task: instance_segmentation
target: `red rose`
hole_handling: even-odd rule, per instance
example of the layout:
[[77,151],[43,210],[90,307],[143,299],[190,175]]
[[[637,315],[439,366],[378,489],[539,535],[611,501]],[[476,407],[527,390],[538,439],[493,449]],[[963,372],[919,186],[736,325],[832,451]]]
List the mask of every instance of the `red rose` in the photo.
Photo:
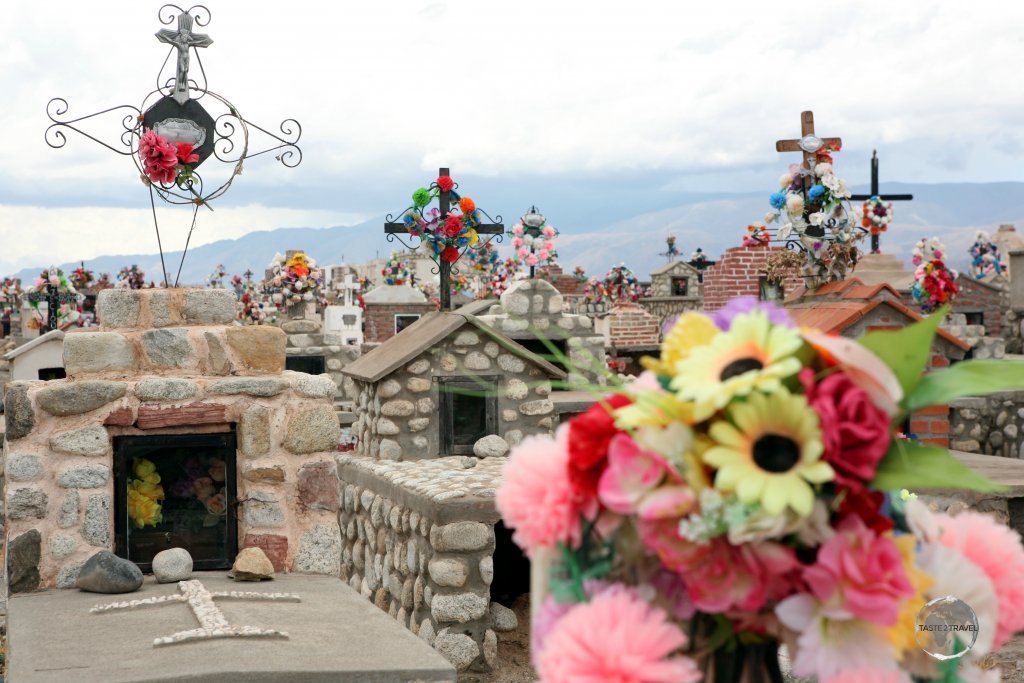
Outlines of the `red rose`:
[[862,488],[844,490],[845,494],[839,508],[839,514],[843,517],[854,515],[861,518],[867,526],[879,535],[891,530],[894,526],[893,520],[882,514],[881,509],[884,503],[885,496],[882,492],[872,491]]
[[199,161],[199,157],[198,154],[193,153],[193,145],[190,143],[177,143],[176,148],[178,161],[182,164],[191,164]]
[[459,256],[459,251],[456,247],[448,246],[442,251],[441,256],[442,260],[447,262],[452,263],[458,260]]
[[622,430],[616,429],[611,411],[630,404],[632,400],[623,395],[614,395],[593,405],[584,413],[572,419],[569,423],[569,475],[573,493],[580,499],[585,500],[595,498],[598,482],[605,468],[609,443],[614,436]]
[[447,192],[453,189],[454,185],[454,181],[449,177],[451,176],[439,176],[436,182],[441,191]]
[[819,415],[824,449],[822,458],[834,468],[836,483],[853,488],[860,488],[874,477],[878,464],[887,451],[891,440],[889,415],[874,404],[866,392],[851,381],[844,372],[836,372],[814,385],[814,371],[806,369],[800,372],[800,380],[805,387],[808,404]]
[[462,224],[461,217],[456,215],[448,215],[446,219],[445,230],[445,234],[449,237],[454,238],[458,236],[462,230]]

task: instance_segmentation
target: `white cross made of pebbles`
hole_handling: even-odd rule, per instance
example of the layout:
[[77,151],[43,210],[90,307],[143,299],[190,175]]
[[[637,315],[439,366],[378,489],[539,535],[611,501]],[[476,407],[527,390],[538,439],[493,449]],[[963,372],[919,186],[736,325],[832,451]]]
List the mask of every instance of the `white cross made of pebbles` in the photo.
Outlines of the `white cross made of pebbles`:
[[214,603],[214,598],[268,601],[300,602],[299,596],[291,593],[262,593],[246,591],[222,591],[210,592],[198,579],[177,582],[182,595],[167,595],[94,606],[89,611],[95,613],[173,603],[188,603],[200,624],[199,628],[178,632],[167,636],[155,638],[152,644],[159,646],[204,639],[239,637],[288,638],[288,632],[251,626],[230,624],[224,615]]

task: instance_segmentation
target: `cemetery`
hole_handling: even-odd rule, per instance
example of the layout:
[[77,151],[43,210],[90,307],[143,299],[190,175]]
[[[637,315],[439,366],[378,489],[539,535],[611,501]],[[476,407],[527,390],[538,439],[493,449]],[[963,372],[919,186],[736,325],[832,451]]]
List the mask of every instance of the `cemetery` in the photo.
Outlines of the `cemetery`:
[[[560,214],[558,231],[533,202],[511,226],[491,209],[495,185],[441,166],[399,206],[375,205],[374,225],[351,238],[379,247],[375,259],[353,259],[313,237],[280,245],[237,275],[218,262],[204,282],[191,281],[186,266],[211,215],[241,210],[223,197],[236,185],[301,172],[303,129],[298,119],[258,123],[212,86],[199,56],[212,48],[209,8],[164,5],[155,37],[169,56],[141,105],[119,105],[83,116],[59,96],[46,105],[46,143],[57,150],[83,137],[131,160],[144,188],[133,197],[151,223],[160,265],[128,263],[113,277],[82,260],[4,277],[0,285],[2,572],[0,681],[149,681],[153,680],[419,682],[799,683],[1024,681],[1024,281],[1024,241],[1011,224],[975,232],[971,247],[950,253],[939,228],[909,248],[895,249],[901,214],[923,198],[880,189],[878,152],[871,150],[869,192],[855,195],[840,176],[843,139],[819,136],[812,111],[799,112],[800,136],[773,144],[788,169],[749,224],[701,226],[736,235],[724,249],[685,248],[673,224],[634,238],[659,264],[638,271],[613,258],[591,277],[572,259],[586,250],[572,234],[584,219]],[[188,221],[180,253],[168,246],[174,217]],[[92,126],[111,111],[124,120],[103,133]],[[286,103],[290,83],[276,83],[270,106]],[[935,636],[957,623],[975,638]]]

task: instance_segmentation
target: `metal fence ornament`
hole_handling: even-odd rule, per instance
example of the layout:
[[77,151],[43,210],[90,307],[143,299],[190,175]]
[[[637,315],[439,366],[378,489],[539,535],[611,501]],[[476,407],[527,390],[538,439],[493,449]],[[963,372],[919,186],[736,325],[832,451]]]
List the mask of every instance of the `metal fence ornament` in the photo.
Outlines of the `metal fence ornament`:
[[[192,219],[182,256],[173,283],[177,287],[200,207],[212,210],[211,202],[224,195],[249,158],[278,151],[275,158],[288,168],[297,167],[303,158],[298,144],[302,130],[295,119],[282,120],[277,134],[246,119],[229,100],[209,89],[198,50],[194,56],[201,82],[189,76],[193,50],[209,47],[213,42],[210,36],[192,29],[209,25],[211,13],[204,5],[195,5],[186,10],[174,4],[164,4],[158,12],[158,18],[164,26],[176,25],[176,29],[160,29],[155,35],[158,41],[169,46],[168,54],[157,76],[157,87],[144,97],[140,106],[121,105],[76,118],[66,118],[70,106],[64,98],[54,98],[46,105],[47,116],[52,122],[45,132],[45,141],[53,148],[63,148],[67,141],[64,129],[70,129],[121,155],[131,157],[149,194],[165,286],[171,283],[165,262],[156,209],[156,198],[173,205],[186,205],[192,207]],[[106,141],[82,130],[82,122],[114,113],[121,118],[120,127],[112,132],[116,139]],[[205,183],[197,168],[212,157],[227,167],[227,178],[218,184]],[[174,75],[160,80],[173,55]],[[264,140],[262,148],[254,142],[257,137]],[[206,107],[198,101],[206,98]]]

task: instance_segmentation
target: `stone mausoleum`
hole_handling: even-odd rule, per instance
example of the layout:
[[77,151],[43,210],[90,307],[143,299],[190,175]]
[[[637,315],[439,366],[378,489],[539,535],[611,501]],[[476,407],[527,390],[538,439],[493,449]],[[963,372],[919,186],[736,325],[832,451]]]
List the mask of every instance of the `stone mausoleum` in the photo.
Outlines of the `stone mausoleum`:
[[[176,546],[188,549],[198,569],[229,568],[239,547],[263,547],[277,570],[338,575],[341,549],[338,525],[339,488],[334,457],[340,431],[332,402],[336,386],[329,377],[285,371],[285,333],[270,326],[236,326],[234,293],[230,290],[110,289],[99,293],[100,329],[67,335],[64,340],[65,380],[10,382],[4,395],[7,423],[4,463],[5,536],[11,592],[73,586],[81,563],[99,550],[110,550],[147,568],[155,552]],[[154,491],[154,474],[159,475],[160,496]]]

